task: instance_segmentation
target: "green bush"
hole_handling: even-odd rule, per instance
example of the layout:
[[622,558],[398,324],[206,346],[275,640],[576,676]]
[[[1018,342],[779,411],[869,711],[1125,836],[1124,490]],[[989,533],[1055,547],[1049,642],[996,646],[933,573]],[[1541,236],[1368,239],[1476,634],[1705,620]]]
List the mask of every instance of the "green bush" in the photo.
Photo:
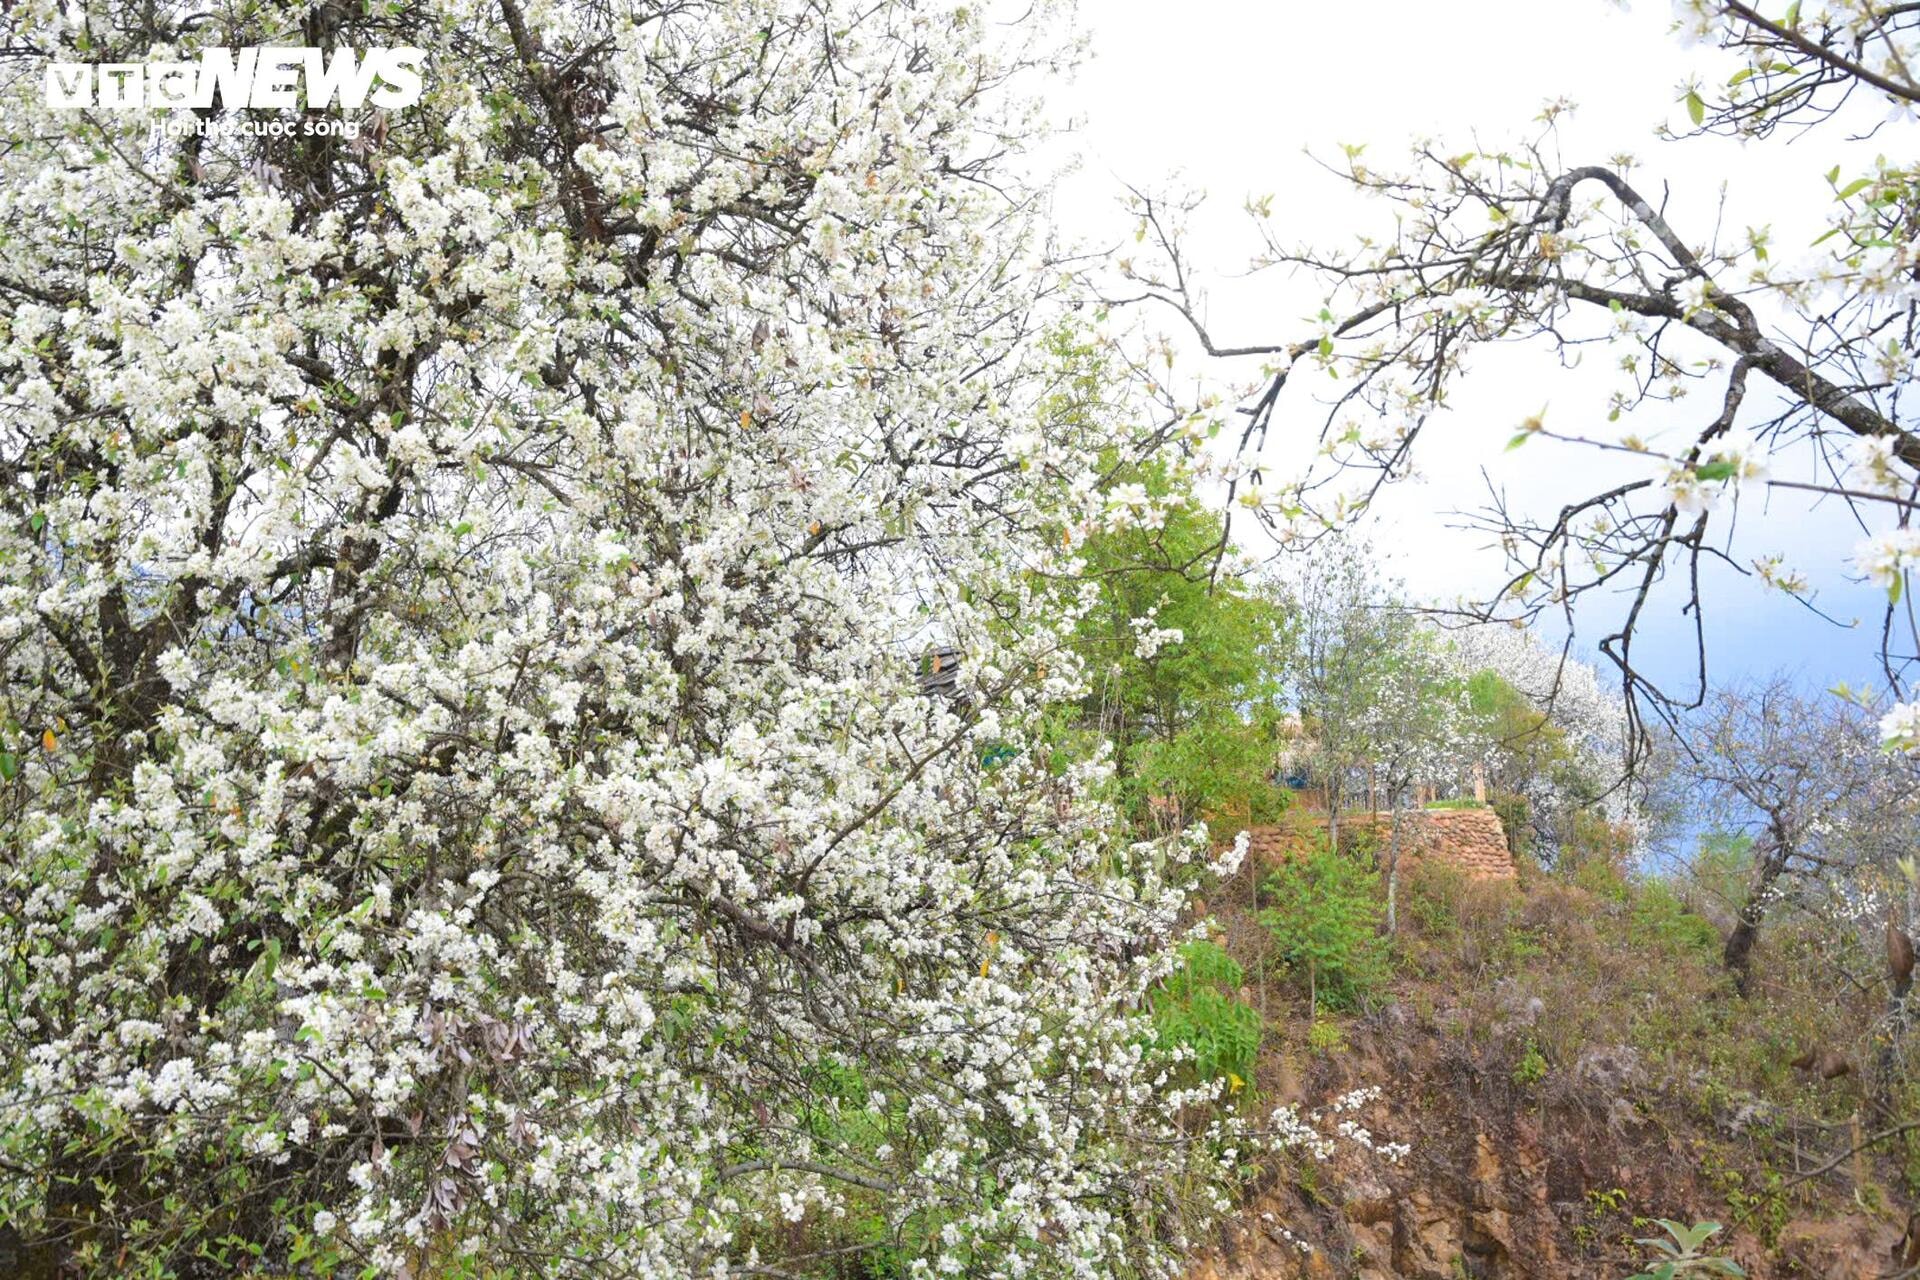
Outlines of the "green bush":
[[1678,954],[1715,955],[1721,947],[1719,932],[1711,922],[1690,910],[1664,881],[1652,880],[1641,885],[1634,898],[1630,918],[1631,939],[1638,945],[1653,946]]
[[1464,872],[1454,865],[1438,859],[1416,861],[1407,875],[1403,909],[1423,938],[1442,940],[1450,938],[1459,932],[1459,906],[1468,882]]
[[1342,1052],[1346,1047],[1344,1032],[1340,1024],[1330,1018],[1316,1017],[1310,1023],[1307,1036],[1307,1043],[1310,1050],[1325,1057]]
[[1532,819],[1531,804],[1526,795],[1505,791],[1495,791],[1489,795],[1489,805],[1500,819],[1506,833],[1510,852],[1518,860],[1532,857]]
[[1537,1085],[1545,1079],[1548,1069],[1547,1060],[1533,1041],[1529,1039],[1526,1044],[1525,1049],[1512,1074],[1512,1079],[1516,1085],[1529,1088]]
[[1260,1013],[1235,994],[1245,978],[1242,968],[1217,944],[1196,940],[1182,947],[1183,964],[1153,992],[1151,1008],[1158,1047],[1166,1051],[1184,1047],[1192,1050],[1194,1071],[1201,1080],[1226,1079],[1236,1089],[1251,1077],[1263,1030]]
[[1603,860],[1593,860],[1577,863],[1572,875],[1572,882],[1578,887],[1599,897],[1625,903],[1631,895],[1631,887],[1622,873],[1610,862]]
[[1378,897],[1378,872],[1322,846],[1304,857],[1288,860],[1269,876],[1262,889],[1268,905],[1259,917],[1272,935],[1280,962],[1306,979],[1311,1009],[1323,1002],[1336,1009],[1363,1006],[1388,978],[1388,943],[1377,932],[1383,909]]

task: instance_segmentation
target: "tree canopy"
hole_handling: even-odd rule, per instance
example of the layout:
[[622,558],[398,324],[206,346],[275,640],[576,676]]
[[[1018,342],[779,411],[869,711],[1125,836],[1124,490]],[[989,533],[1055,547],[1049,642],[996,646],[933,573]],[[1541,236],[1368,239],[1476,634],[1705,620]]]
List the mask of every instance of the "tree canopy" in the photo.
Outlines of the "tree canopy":
[[[667,5],[54,5],[34,0],[0,16],[10,52],[98,64],[265,44],[419,48],[430,71],[418,105],[356,108],[357,136],[212,129],[151,138],[141,112],[49,109],[37,74],[0,81],[0,665],[1,763],[0,1224],[31,1274],[219,1269],[218,1240],[272,1267],[309,1261],[398,1276],[480,1269],[605,1276],[717,1274],[767,1258],[906,1257],[919,1273],[1107,1275],[1160,1269],[1180,1245],[1184,1205],[1218,1205],[1220,1137],[1178,1123],[1184,1099],[1155,1065],[1144,993],[1170,967],[1192,842],[1129,846],[1099,798],[1096,762],[1051,769],[1035,755],[1048,709],[1082,696],[1073,612],[1040,607],[1035,581],[1075,575],[1086,534],[1105,520],[1099,459],[1155,449],[1153,430],[1046,412],[1057,307],[1018,154],[1032,128],[1028,92],[1064,47],[1049,23],[998,28],[980,7],[761,1]],[[965,659],[952,696],[922,697],[913,669],[929,633]],[[229,121],[240,107],[217,100],[190,118]]]

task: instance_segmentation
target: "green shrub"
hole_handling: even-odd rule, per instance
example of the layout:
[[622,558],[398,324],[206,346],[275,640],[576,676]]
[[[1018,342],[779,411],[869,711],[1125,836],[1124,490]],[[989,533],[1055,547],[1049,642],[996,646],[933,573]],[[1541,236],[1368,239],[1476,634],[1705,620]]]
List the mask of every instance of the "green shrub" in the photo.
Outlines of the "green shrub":
[[1323,1056],[1331,1056],[1347,1048],[1343,1029],[1339,1023],[1329,1018],[1317,1017],[1310,1023],[1307,1036],[1307,1043],[1310,1050]]
[[1493,808],[1500,819],[1507,835],[1509,850],[1517,860],[1532,856],[1532,819],[1530,802],[1525,795],[1513,792],[1495,791],[1489,796],[1489,807]]
[[1635,1242],[1646,1247],[1655,1260],[1646,1271],[1636,1275],[1630,1280],[1676,1280],[1680,1277],[1699,1276],[1744,1276],[1746,1272],[1730,1259],[1706,1253],[1707,1242],[1723,1229],[1717,1223],[1701,1223],[1689,1227],[1677,1222],[1661,1219],[1656,1222],[1666,1234],[1666,1238],[1641,1238]]
[[1332,1008],[1363,1006],[1388,978],[1388,944],[1377,932],[1383,909],[1378,898],[1378,873],[1321,845],[1307,856],[1288,860],[1269,876],[1262,889],[1268,904],[1259,917],[1271,933],[1280,962],[1306,979],[1311,1010],[1324,1001]]
[[1407,875],[1403,909],[1423,938],[1449,939],[1459,931],[1459,907],[1467,882],[1466,874],[1454,865],[1435,859],[1416,862]]
[[1578,887],[1599,897],[1625,903],[1631,895],[1631,886],[1614,864],[1605,860],[1596,859],[1577,863],[1573,872],[1572,881]]
[[1721,942],[1718,931],[1711,922],[1688,909],[1665,881],[1653,880],[1641,885],[1634,897],[1630,918],[1630,937],[1637,945],[1658,947],[1673,953],[1711,956],[1718,952]]
[[1546,1078],[1548,1067],[1547,1060],[1533,1041],[1529,1039],[1526,1044],[1525,1049],[1512,1074],[1512,1079],[1516,1085],[1529,1088],[1537,1085]]
[[1235,1089],[1251,1076],[1263,1029],[1259,1012],[1238,998],[1236,993],[1245,978],[1242,968],[1218,944],[1196,940],[1182,947],[1183,964],[1155,990],[1150,1002],[1157,1044],[1162,1049],[1191,1048],[1193,1070],[1202,1081],[1226,1078]]

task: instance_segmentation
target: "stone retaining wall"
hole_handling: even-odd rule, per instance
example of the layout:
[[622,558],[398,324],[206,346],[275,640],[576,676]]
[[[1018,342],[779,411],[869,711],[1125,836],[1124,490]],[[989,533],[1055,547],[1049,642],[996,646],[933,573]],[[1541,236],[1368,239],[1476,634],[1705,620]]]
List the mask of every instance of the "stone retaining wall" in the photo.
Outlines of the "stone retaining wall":
[[[1433,857],[1457,867],[1472,879],[1514,879],[1516,872],[1501,819],[1492,808],[1412,809],[1401,813],[1403,846],[1409,858]],[[1250,828],[1249,855],[1271,863],[1296,853],[1305,846],[1313,831],[1326,829],[1327,815],[1296,810],[1278,824]],[[1371,829],[1379,846],[1387,843],[1394,816],[1384,812],[1344,814],[1339,821],[1344,840],[1347,833]]]

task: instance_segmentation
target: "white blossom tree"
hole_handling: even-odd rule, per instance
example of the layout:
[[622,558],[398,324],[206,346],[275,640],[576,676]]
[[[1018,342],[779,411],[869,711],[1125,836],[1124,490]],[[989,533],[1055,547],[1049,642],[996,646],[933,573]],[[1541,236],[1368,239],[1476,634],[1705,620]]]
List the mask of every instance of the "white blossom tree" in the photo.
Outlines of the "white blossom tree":
[[[1648,795],[1651,770],[1643,759],[1637,776],[1630,776],[1629,725],[1619,690],[1604,685],[1594,667],[1571,654],[1571,636],[1558,647],[1549,646],[1529,627],[1487,623],[1448,631],[1448,642],[1465,679],[1476,684],[1490,674],[1503,686],[1488,690],[1490,706],[1477,708],[1475,732],[1491,785],[1524,801],[1527,842],[1545,862],[1554,862],[1574,841],[1583,814],[1622,834],[1635,850],[1643,848],[1652,833],[1653,819]],[[1514,707],[1502,705],[1508,697],[1518,700]]]
[[[1390,215],[1340,247],[1291,244],[1271,199],[1249,204],[1262,244],[1254,269],[1307,274],[1323,285],[1326,304],[1311,332],[1227,336],[1208,328],[1202,279],[1181,234],[1182,206],[1142,195],[1135,200],[1144,252],[1122,262],[1128,298],[1164,302],[1187,321],[1208,355],[1258,364],[1257,390],[1245,402],[1234,488],[1284,543],[1308,542],[1364,513],[1383,484],[1406,475],[1478,354],[1496,344],[1529,347],[1564,365],[1605,358],[1615,385],[1579,409],[1519,421],[1512,447],[1563,445],[1570,496],[1542,513],[1516,508],[1497,490],[1472,517],[1496,538],[1511,571],[1466,611],[1477,618],[1602,617],[1595,648],[1621,675],[1640,744],[1648,711],[1667,721],[1708,697],[1701,571],[1722,564],[1816,606],[1807,565],[1745,554],[1731,536],[1740,493],[1847,504],[1864,534],[1845,572],[1887,589],[1882,648],[1887,683],[1898,696],[1881,722],[1885,740],[1920,752],[1920,711],[1909,695],[1920,634],[1909,588],[1920,557],[1920,442],[1900,404],[1914,382],[1915,229],[1920,183],[1909,147],[1920,90],[1920,10],[1889,0],[1673,0],[1678,34],[1701,47],[1700,75],[1678,89],[1683,133],[1729,133],[1766,148],[1809,130],[1873,129],[1886,155],[1865,173],[1830,172],[1834,210],[1828,232],[1812,250],[1776,244],[1771,229],[1670,219],[1661,167],[1686,155],[1563,156],[1554,122],[1570,105],[1550,102],[1534,135],[1508,143],[1497,128],[1474,140],[1417,139],[1405,163],[1356,144],[1329,165]],[[1673,582],[1699,651],[1690,679],[1656,678],[1634,648],[1661,582]],[[1274,424],[1317,433],[1321,449],[1304,475],[1262,474],[1259,449]],[[1653,434],[1635,412],[1651,404],[1681,423]],[[1596,449],[1627,467],[1578,478]]]
[[[1067,618],[1033,606],[1101,512],[1094,458],[1155,444],[1042,421],[1049,272],[1017,154],[1033,123],[1018,85],[1057,57],[1045,24],[1024,44],[972,4],[684,0],[660,6],[460,0],[386,6],[23,0],[6,6],[0,94],[0,843],[0,1249],[30,1275],[342,1266],[372,1274],[783,1275],[875,1255],[917,1274],[1110,1276],[1160,1269],[1181,1241],[1182,1188],[1218,1208],[1223,1134],[1186,1127],[1137,1009],[1167,960],[1190,843],[1126,848],[1086,794],[1097,764],[1053,768],[1027,751],[1039,713],[1078,694]],[[141,113],[44,107],[46,61],[125,62],[267,43],[423,49],[427,90],[417,107],[351,111],[359,136],[152,136]],[[913,663],[929,632],[963,660],[952,697],[919,695]],[[244,113],[217,102],[192,118],[229,123]]]
[[[1870,708],[1831,695],[1809,700],[1779,680],[1753,686],[1721,689],[1682,730],[1683,768],[1695,784],[1700,815],[1711,828],[1748,839],[1752,861],[1742,899],[1735,904],[1722,956],[1742,992],[1750,984],[1752,956],[1764,922],[1783,900],[1811,900],[1823,909],[1837,901],[1850,909],[1905,880],[1898,863],[1913,856],[1913,834],[1920,821],[1920,780],[1905,760],[1881,748]],[[1899,925],[1909,926],[1908,912],[1901,910]]]
[[1373,548],[1360,541],[1338,539],[1321,543],[1303,559],[1284,591],[1295,611],[1296,638],[1287,681],[1301,721],[1306,764],[1326,794],[1330,841],[1339,846],[1341,808],[1363,795],[1372,803],[1385,802],[1389,815],[1387,842],[1378,853],[1386,877],[1386,928],[1396,930],[1400,859],[1409,835],[1406,809],[1416,804],[1420,787],[1453,782],[1469,773],[1479,748],[1471,733],[1465,675],[1444,637],[1379,578]]

